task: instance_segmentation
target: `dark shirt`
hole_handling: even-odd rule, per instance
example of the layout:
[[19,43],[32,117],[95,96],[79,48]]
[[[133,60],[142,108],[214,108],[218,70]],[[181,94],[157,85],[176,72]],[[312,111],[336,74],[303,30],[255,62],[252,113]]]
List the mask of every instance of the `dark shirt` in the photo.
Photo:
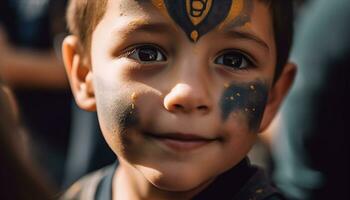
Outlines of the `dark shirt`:
[[[226,172],[218,176],[215,181],[199,194],[192,199],[195,200],[213,200],[217,199],[224,200],[269,200],[282,200],[284,199],[280,193],[276,189],[272,187],[269,181],[262,170],[250,164],[248,159],[245,159],[234,167]],[[112,200],[112,184],[113,176],[117,166],[116,164],[105,168],[89,175],[76,183],[66,192],[62,198],[66,200],[71,199],[84,199],[88,200],[92,199],[101,200]]]

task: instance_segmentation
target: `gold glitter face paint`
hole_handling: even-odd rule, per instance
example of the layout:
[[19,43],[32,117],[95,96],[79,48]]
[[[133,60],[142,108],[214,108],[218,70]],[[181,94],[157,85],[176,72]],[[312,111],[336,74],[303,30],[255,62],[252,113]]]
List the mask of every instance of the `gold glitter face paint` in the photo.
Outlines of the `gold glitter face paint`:
[[190,1],[192,0],[186,0],[186,4],[187,14],[190,18],[191,22],[196,26],[204,20],[208,14],[211,9],[212,4],[212,0],[196,0]]
[[195,31],[192,31],[190,36],[193,41],[196,42],[197,42],[199,35],[198,31],[194,30]]
[[131,96],[132,101],[135,102],[137,100],[137,96],[136,92],[133,92]]
[[131,105],[131,109],[130,114],[134,113],[133,112],[134,109],[135,111],[136,107],[136,101],[138,97],[137,96],[136,92],[133,92],[131,96],[131,101],[132,101]]
[[246,28],[250,27],[250,20],[251,22],[250,15],[251,13],[253,8],[253,4],[252,0],[233,0],[233,2],[231,5],[230,11],[226,19],[220,24],[219,29],[221,29],[228,26],[229,28],[240,27],[238,26],[243,26]]
[[168,13],[167,8],[165,4],[164,0],[151,0],[152,4],[159,10],[160,10],[163,15],[171,17],[168,15]]
[[227,88],[226,87],[223,93],[220,101],[220,105],[222,113],[222,118],[225,122],[232,114],[242,113],[245,118],[246,118],[248,126],[252,131],[257,132],[259,128],[267,101],[268,95],[268,85],[266,81],[260,80],[255,80],[255,81],[243,83],[241,82],[231,82]]
[[242,26],[250,21],[250,12],[252,9],[252,0],[181,0],[151,0],[152,4],[157,8],[165,15],[170,17],[186,34],[192,42],[196,42],[204,35],[217,27],[222,28],[226,26],[234,27],[235,26]]

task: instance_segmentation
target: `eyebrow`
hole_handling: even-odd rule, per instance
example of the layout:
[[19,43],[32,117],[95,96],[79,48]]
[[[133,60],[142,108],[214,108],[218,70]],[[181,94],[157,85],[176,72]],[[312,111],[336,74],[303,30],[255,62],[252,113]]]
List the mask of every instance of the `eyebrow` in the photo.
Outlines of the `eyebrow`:
[[[160,22],[152,22],[142,19],[138,19],[130,22],[127,25],[120,29],[117,29],[113,31],[120,32],[124,32],[128,35],[134,32],[141,32],[156,33],[161,34],[168,33],[172,33],[177,30],[177,29],[170,25],[166,23]],[[252,41],[258,44],[269,51],[271,50],[265,41],[254,34],[249,32],[235,29],[227,29],[227,32],[224,33],[227,34],[227,35],[236,39],[240,39]]]
[[137,20],[134,20],[128,23],[126,24],[128,25],[121,27],[123,28],[118,28],[113,31],[118,32],[123,32],[127,34],[131,34],[135,32],[139,32],[158,33],[171,33],[173,29],[171,26],[165,23],[159,22],[150,22],[146,20],[142,20],[141,19]]
[[263,42],[265,41],[254,34],[249,32],[237,30],[238,29],[230,29],[225,33],[228,35],[234,38],[246,40],[252,41],[258,44],[269,51],[270,49],[266,42]]

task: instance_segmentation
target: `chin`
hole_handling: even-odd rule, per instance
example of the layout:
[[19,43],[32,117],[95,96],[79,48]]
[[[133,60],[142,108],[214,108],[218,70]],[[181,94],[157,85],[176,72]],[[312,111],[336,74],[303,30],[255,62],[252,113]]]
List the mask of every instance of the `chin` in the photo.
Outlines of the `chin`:
[[174,170],[170,170],[160,171],[155,169],[145,168],[141,169],[141,172],[146,179],[154,186],[161,190],[167,191],[178,192],[186,192],[197,189],[199,187],[207,183],[211,180],[210,178],[206,179],[203,173],[202,175],[199,170],[194,171],[187,171],[183,168],[178,168]]
[[175,178],[163,178],[156,180],[151,180],[153,181],[152,184],[158,188],[162,190],[176,192],[187,192],[193,190],[197,188],[203,184],[199,181],[195,180],[190,180],[187,178],[182,177],[179,177]]

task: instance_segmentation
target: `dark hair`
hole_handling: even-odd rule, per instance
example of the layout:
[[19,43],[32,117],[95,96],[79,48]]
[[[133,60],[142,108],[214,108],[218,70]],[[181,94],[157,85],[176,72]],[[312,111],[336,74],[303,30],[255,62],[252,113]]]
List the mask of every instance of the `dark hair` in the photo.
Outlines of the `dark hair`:
[[90,51],[91,39],[93,31],[96,27],[104,15],[107,8],[107,4],[108,0],[70,0],[66,16],[67,24],[70,32],[74,35],[78,37],[79,41],[80,49],[80,53],[85,54]]
[[[78,36],[81,49],[84,54],[90,51],[91,36],[93,31],[101,20],[106,10],[108,0],[70,0],[70,1],[67,13],[67,22],[70,32],[74,35]],[[293,14],[293,0],[259,0],[265,3],[270,8],[273,20],[274,33],[277,52],[275,79],[277,79],[281,73],[285,64],[287,63],[292,43],[293,35],[293,23],[294,19]]]
[[294,21],[293,6],[293,0],[261,0],[268,3],[270,7],[272,13],[274,32],[275,41],[277,52],[275,76],[275,81],[277,80],[282,72],[284,65],[287,63],[291,49],[293,41],[293,37],[294,29],[293,25]]

